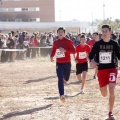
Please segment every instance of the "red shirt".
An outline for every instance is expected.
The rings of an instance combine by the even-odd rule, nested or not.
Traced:
[[[34,39],[34,43],[36,47],[39,45],[38,38],[36,36]]]
[[[52,57],[56,54],[56,50],[60,48],[61,47],[65,49],[67,51],[65,52],[64,53],[65,56],[61,58],[56,58],[56,62],[59,63],[66,63],[71,61],[70,56],[70,54],[75,54],[75,48],[72,41],[65,37],[61,40],[59,39],[54,41],[53,44],[51,56]]]
[[[93,39],[94,40],[90,40],[86,43],[91,47],[91,50],[96,41]]]
[[[89,54],[91,49],[89,45],[85,44],[86,45],[78,44],[80,45],[76,46],[76,59],[78,62],[79,63],[84,63],[88,61],[88,54]]]

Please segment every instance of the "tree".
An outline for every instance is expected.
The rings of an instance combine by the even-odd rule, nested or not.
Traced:
[[[107,18],[107,19],[103,21],[98,24],[98,30],[101,31],[101,28],[103,24],[109,24],[111,27],[113,32],[120,32],[120,20],[119,19],[115,19],[115,21],[112,21],[111,18]]]

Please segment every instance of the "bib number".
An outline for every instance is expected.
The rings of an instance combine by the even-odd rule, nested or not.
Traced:
[[[56,51],[56,56],[55,54],[56,58],[61,58],[65,57],[65,56],[64,52],[61,52],[58,48]]]
[[[79,52],[79,59],[85,59],[87,56],[86,52]]]
[[[99,55],[99,59],[100,63],[106,64],[107,63],[111,63],[111,55],[112,57],[111,52],[100,52]]]

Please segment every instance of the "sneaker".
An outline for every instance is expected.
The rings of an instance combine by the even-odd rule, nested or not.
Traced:
[[[93,78],[94,79],[98,78],[94,75]]]
[[[80,94],[84,94],[84,89],[81,89]]]
[[[61,97],[60,95],[60,100],[63,102],[65,102],[65,96],[63,94]]]
[[[113,116],[112,112],[109,112],[108,117],[109,117],[108,120],[115,120],[114,116]]]

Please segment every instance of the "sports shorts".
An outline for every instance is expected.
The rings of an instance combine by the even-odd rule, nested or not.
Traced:
[[[96,75],[98,75],[98,79],[100,88],[101,88],[109,84],[110,83],[115,83],[116,84],[117,75],[118,73],[117,68],[109,68],[111,69],[98,70],[98,74]]]
[[[84,62],[86,63],[80,63],[76,64],[76,75],[80,74],[84,71],[88,71],[88,62]]]

